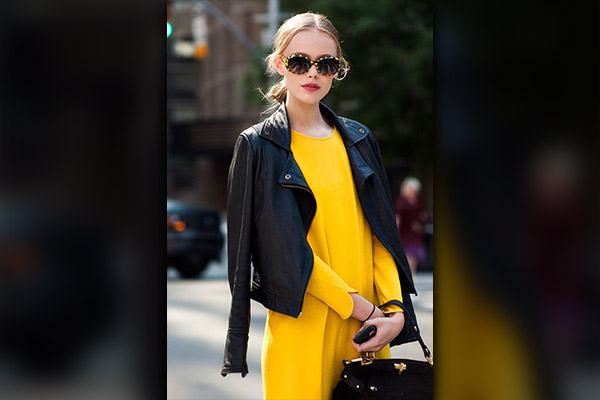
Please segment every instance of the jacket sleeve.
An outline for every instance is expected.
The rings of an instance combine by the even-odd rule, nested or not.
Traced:
[[[375,153],[376,161],[375,165],[376,165],[378,175],[382,178],[383,182],[383,186],[385,193],[386,199],[389,207],[394,211],[394,200],[390,190],[389,183],[386,171],[383,162],[383,160],[379,146],[375,138],[371,132],[369,136],[374,153]]]
[[[397,300],[401,302],[403,300],[399,276],[395,261],[391,254],[373,233],[372,237],[373,245],[374,271],[374,281],[376,293],[380,304],[384,304],[392,300]],[[381,309],[385,314],[399,312],[403,312],[402,308],[396,305],[389,305]]]
[[[332,268],[313,252],[314,258],[314,264],[307,288],[307,292],[322,301],[335,311],[342,319],[346,319],[350,317],[354,308],[354,302],[349,293],[358,293],[358,290],[353,288],[346,283]]]
[[[381,179],[381,182],[384,193],[384,197],[381,211],[382,218],[389,219],[391,223],[385,226],[388,226],[387,233],[388,237],[394,237],[394,242],[399,245],[399,250],[403,250],[397,254],[401,257],[400,261],[404,264],[399,266],[402,270],[404,275],[400,280],[407,285],[403,288],[406,293],[416,293],[416,291],[414,283],[403,248],[398,228],[395,219],[395,212],[394,201],[391,192],[380,149],[378,144],[371,131],[368,136],[375,159],[373,163],[377,173]]]
[[[251,241],[250,243],[253,202],[253,152],[247,137],[243,132],[238,138],[235,145],[232,159],[229,170],[227,188],[227,225],[228,279],[232,297],[222,370],[220,375],[225,376],[229,373],[241,373],[243,378],[248,372],[247,359],[247,350],[250,320]]]

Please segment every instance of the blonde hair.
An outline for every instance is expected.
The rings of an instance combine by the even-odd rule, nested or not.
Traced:
[[[339,81],[345,77],[350,69],[349,63],[343,56],[338,34],[336,29],[326,16],[317,13],[307,12],[306,13],[298,14],[291,17],[284,21],[277,31],[274,40],[272,53],[265,58],[267,65],[267,73],[271,76],[277,75],[276,64],[276,60],[283,52],[297,33],[303,30],[317,30],[329,34],[334,40],[336,44],[337,52],[336,56],[340,58],[341,65],[340,72],[333,78]],[[273,104],[267,111],[273,110],[286,99],[287,91],[283,77],[278,82],[271,87],[267,93],[262,95]]]

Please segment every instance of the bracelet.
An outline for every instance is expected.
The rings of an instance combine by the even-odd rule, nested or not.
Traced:
[[[376,307],[373,303],[373,308],[371,312],[367,318],[363,321],[360,321],[363,323],[370,319],[370,318],[373,314],[375,310]]]

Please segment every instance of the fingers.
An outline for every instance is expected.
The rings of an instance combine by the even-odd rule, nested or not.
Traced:
[[[374,336],[362,344],[358,344],[352,341],[353,346],[357,352],[375,351],[379,351],[384,348],[387,342],[381,342],[381,336],[379,330]]]
[[[369,320],[367,320],[357,332],[357,333],[368,325],[374,325],[377,327],[377,331],[375,335],[367,341],[359,345],[352,341],[353,346],[357,352],[375,351],[377,352],[382,350],[396,335],[391,330],[392,328],[390,324],[391,321],[385,317],[383,318],[376,318]]]
[[[353,346],[357,352],[379,352],[385,347],[386,343],[380,343],[376,336],[359,345],[353,342]]]
[[[378,344],[378,339],[376,339],[378,335],[377,332],[375,335],[365,342],[361,343],[363,344],[358,344],[352,340],[351,342],[354,348],[357,352],[368,351],[379,351],[377,350],[372,350],[373,346]],[[363,325],[355,334],[355,335],[362,330],[367,326],[369,321],[366,321]]]
[[[365,329],[364,328],[368,325],[374,325],[379,327],[379,322],[381,321],[377,321],[382,317],[375,317],[375,316],[368,320],[367,320],[364,322],[359,330]]]

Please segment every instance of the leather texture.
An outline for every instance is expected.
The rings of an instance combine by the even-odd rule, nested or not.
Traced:
[[[376,360],[371,364],[362,366],[359,361],[344,366],[338,382],[332,393],[332,400],[392,400],[396,399],[411,400],[433,400],[433,369],[427,362],[408,359],[398,359],[384,359]],[[406,368],[400,375],[394,364],[404,364]]]
[[[232,298],[223,364],[221,374],[241,373],[243,378],[248,372],[246,357],[250,322],[250,299],[257,301],[268,309],[294,317],[301,315],[304,297],[313,266],[313,254],[306,238],[317,207],[316,200],[291,152],[291,132],[284,104],[263,121],[243,131],[236,141],[228,175],[227,206],[228,277]],[[336,126],[343,139],[361,206],[373,232],[395,259],[399,274],[405,309],[416,319],[409,294],[416,292],[408,264],[396,225],[392,197],[379,148],[373,135],[367,127],[353,120],[337,116],[330,108],[320,103],[320,111],[325,118]],[[415,330],[404,328],[390,344],[392,346],[416,340]]]

